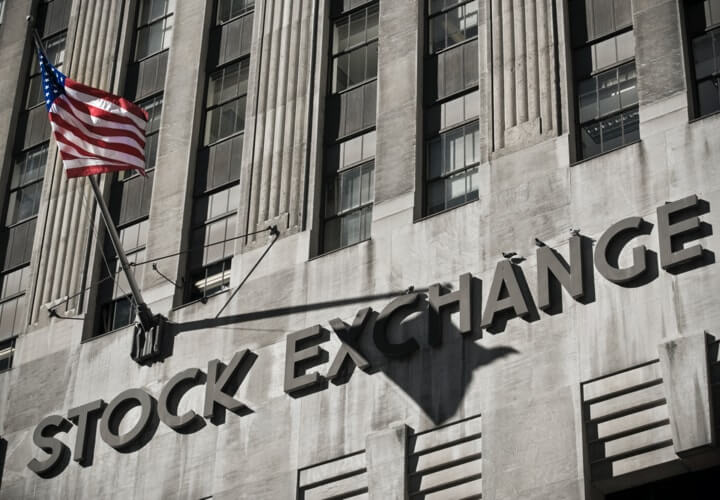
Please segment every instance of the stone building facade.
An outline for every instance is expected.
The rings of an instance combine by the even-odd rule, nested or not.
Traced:
[[[720,303],[717,226],[720,222],[720,0],[0,0],[0,293],[0,498],[437,498],[534,499],[715,498],[701,493],[717,476]],[[66,180],[48,125],[27,16],[31,16],[50,58],[69,78],[128,97],[148,110],[146,177],[125,173],[102,176],[101,183],[146,302],[164,318],[158,357],[139,364],[130,355],[145,339],[134,326],[135,309],[86,180]]]

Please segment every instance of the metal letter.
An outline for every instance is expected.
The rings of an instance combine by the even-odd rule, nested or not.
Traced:
[[[699,200],[695,194],[677,201],[666,204],[657,208],[657,215],[659,235],[660,261],[662,269],[669,270],[675,267],[703,257],[703,249],[701,245],[684,248],[680,244],[680,249],[674,251],[673,238],[695,232],[700,237],[701,222],[698,216],[688,214],[683,218],[673,216],[685,210],[699,208]]]
[[[640,232],[641,228],[644,223],[643,219],[639,217],[631,217],[622,220],[612,226],[602,235],[597,244],[595,252],[595,264],[598,271],[608,280],[617,284],[624,284],[632,281],[642,276],[647,270],[648,265],[646,251],[646,247],[643,245],[633,248],[633,266],[621,269],[611,264],[608,260],[608,249],[612,246],[615,239],[624,233],[633,232]]]
[[[496,314],[503,311],[513,310],[513,317],[517,316],[524,317],[528,316],[530,312],[515,272],[514,266],[508,260],[503,260],[497,264],[488,298],[486,307],[482,317],[482,328],[487,328],[492,326]],[[503,298],[499,298],[504,288],[507,292],[507,296]]]
[[[571,236],[569,241],[570,259],[570,266],[561,255],[549,247],[545,246],[537,248],[538,304],[539,309],[547,310],[551,308],[550,279],[550,273],[574,299],[581,299],[584,295],[582,256],[582,236]]]
[[[107,404],[101,399],[69,410],[68,417],[77,427],[77,433],[73,455],[73,459],[81,465],[86,466],[90,465],[93,454],[92,444],[93,446],[97,426],[97,422],[93,419],[91,427],[91,417],[100,416],[102,411]]]
[[[100,427],[102,440],[118,451],[125,451],[141,440],[146,429],[151,422],[153,407],[153,398],[142,389],[136,388],[124,391],[110,402],[103,415]],[[137,406],[141,407],[141,415],[132,429],[123,435],[119,435],[119,426],[127,412]]]
[[[357,313],[352,326],[347,325],[345,322],[338,318],[330,320],[330,324],[333,329],[342,342],[341,346],[328,372],[326,377],[331,380],[338,378],[345,363],[353,363],[359,368],[366,371],[370,365],[366,358],[360,353],[353,346],[357,339],[364,330],[370,316],[372,308],[363,308]]]
[[[216,411],[216,404],[236,414],[248,409],[246,405],[232,397],[248,373],[241,373],[239,369],[245,360],[251,353],[246,349],[235,354],[227,367],[217,359],[209,362],[206,387],[206,392],[203,415],[215,423],[220,422],[220,416]],[[225,390],[230,383],[232,390],[232,394],[225,393]]]
[[[318,372],[304,373],[306,369],[300,370],[303,372],[298,374],[297,365],[302,363],[307,368],[311,362],[317,365],[325,352],[318,345],[326,340],[325,333],[319,325],[318,325],[296,332],[289,334],[286,339],[286,359],[285,370],[284,391],[289,394],[304,389],[308,388],[323,381],[323,377]],[[315,341],[314,345],[309,346],[301,350],[297,350],[298,343],[302,343],[307,344],[309,340]]]
[[[67,464],[63,463],[69,454],[69,448],[53,436],[61,432],[67,433],[72,427],[72,423],[59,415],[52,415],[43,419],[34,430],[33,435],[33,442],[41,449],[50,455],[46,460],[42,461],[33,458],[28,464],[28,468],[37,474],[42,477],[51,477],[58,474]]]
[[[158,412],[160,420],[174,430],[181,431],[189,427],[201,417],[195,412],[190,410],[182,415],[178,416],[176,412],[177,406],[173,411],[169,407],[171,397],[176,396],[178,404],[184,394],[191,388],[201,384],[203,372],[196,368],[190,368],[179,373],[170,379],[164,387],[159,397]]]
[[[376,321],[373,336],[376,347],[384,354],[391,357],[402,357],[407,356],[419,349],[419,345],[415,339],[411,338],[401,343],[395,344],[390,343],[387,337],[387,324],[390,318],[396,313],[404,309],[410,309],[414,307],[420,299],[420,295],[416,293],[412,293],[406,295],[400,296],[391,301],[380,313]]]

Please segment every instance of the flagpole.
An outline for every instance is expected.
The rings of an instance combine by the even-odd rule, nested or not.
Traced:
[[[109,209],[103,197],[95,175],[88,176],[96,200],[100,208],[101,214],[122,269],[126,276],[133,297],[137,307],[137,314],[144,331],[148,332],[157,324],[150,309],[144,301],[140,289],[130,268],[129,262],[122,246],[120,238],[111,216]]]
[[[96,201],[100,208],[101,214],[109,235],[116,254],[129,284],[133,298],[137,308],[137,315],[143,331],[149,333],[154,327],[158,326],[158,321],[154,316],[148,305],[144,302],[140,289],[130,268],[129,262],[122,246],[120,238],[107,205],[102,194],[95,175],[89,175],[89,179]],[[37,30],[34,25],[34,19],[28,15],[28,22],[31,28],[34,43],[39,50],[45,53],[45,48],[41,38]]]

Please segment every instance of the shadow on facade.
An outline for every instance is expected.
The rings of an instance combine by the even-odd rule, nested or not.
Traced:
[[[379,312],[372,311],[362,332],[355,338],[343,337],[342,341],[366,359],[369,365],[362,370],[369,374],[383,374],[415,402],[432,421],[439,424],[455,416],[463,401],[476,369],[518,352],[511,346],[484,347],[478,344],[480,333],[462,334],[455,325],[453,311],[442,315],[438,326],[431,326],[429,319],[429,305],[425,295],[421,293],[421,299],[411,314],[396,314],[387,326],[388,341],[395,344],[413,339],[418,345],[414,351],[401,357],[390,357],[379,350],[372,336]],[[302,305],[284,307],[172,325],[174,334],[214,328],[311,311],[398,297],[404,295],[406,290]],[[320,346],[319,354],[307,363],[298,365],[299,371],[317,371],[326,376],[336,354],[323,349],[330,337],[341,338],[333,332],[323,329],[320,336],[310,344]],[[323,376],[312,386],[291,394],[296,399],[327,389],[330,382],[336,385],[348,383],[357,367],[348,355],[338,372],[330,378]],[[480,307],[476,305],[473,318],[474,332],[480,332]],[[430,346],[431,328],[442,328],[440,333],[432,336],[441,339],[439,345]]]

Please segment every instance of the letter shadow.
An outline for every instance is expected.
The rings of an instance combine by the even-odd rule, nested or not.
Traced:
[[[523,271],[518,265],[512,264],[513,271],[523,297],[523,299],[528,309],[528,313],[521,317],[527,322],[530,323],[540,320],[540,316]],[[490,333],[495,334],[503,332],[506,328],[508,321],[517,317],[514,310],[506,309],[495,314],[492,324],[485,329]],[[504,298],[508,296],[508,292],[503,285],[500,298]]]
[[[248,350],[246,355],[239,366],[235,377],[230,379],[223,389],[229,395],[234,395],[237,391],[257,359],[258,355],[253,352]],[[226,421],[227,409],[221,406],[215,406],[216,410],[210,420],[215,426],[223,425]],[[253,413],[253,410],[244,405],[233,413],[241,417]]]
[[[583,296],[574,300],[577,302],[584,305],[595,302],[596,296],[594,274],[593,240],[586,236],[580,235],[581,241],[581,263],[583,279]],[[550,306],[543,311],[549,315],[556,315],[564,312],[562,289],[561,285],[557,279],[551,273],[549,277]],[[569,273],[570,268],[565,259],[554,249],[550,248],[551,251],[558,256],[558,260]]]
[[[427,301],[423,299],[418,304],[417,312],[401,323],[393,322],[388,326],[388,338],[394,343],[412,336],[420,345],[419,349],[409,356],[400,358],[388,358],[375,348],[371,333],[372,324],[368,324],[365,333],[360,337],[357,347],[374,368],[370,372],[378,376],[382,373],[394,386],[401,389],[437,426],[455,417],[463,402],[476,370],[519,352],[511,346],[484,347],[474,338],[478,332],[462,335],[446,313],[442,314],[439,326],[442,330],[440,346],[434,347],[430,345],[430,330]]]
[[[176,415],[178,410],[179,404],[186,392],[196,386],[204,386],[207,380],[207,376],[204,372],[200,371],[199,378],[190,380],[187,379],[176,385],[174,390],[170,393],[167,403],[168,409],[171,413]],[[178,428],[173,428],[174,431],[183,434],[192,434],[202,429],[206,424],[205,420],[198,414],[196,413],[190,422],[183,426]],[[247,355],[253,354],[256,357],[252,352]]]
[[[697,239],[709,237],[713,235],[712,225],[704,221],[700,221],[700,226],[697,230],[678,235],[672,238],[672,243],[671,247],[674,252],[680,250],[687,244]],[[715,254],[713,251],[703,248],[701,255],[697,258],[666,270],[671,274],[676,275],[716,263]],[[699,199],[697,208],[686,211],[679,212],[679,214],[690,213],[699,217],[710,212],[710,205],[708,201]],[[674,218],[678,218],[678,214],[674,214]]]

